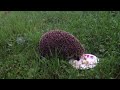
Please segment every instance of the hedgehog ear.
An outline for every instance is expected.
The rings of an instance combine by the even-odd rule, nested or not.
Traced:
[[[78,61],[81,59],[78,57],[75,59]]]

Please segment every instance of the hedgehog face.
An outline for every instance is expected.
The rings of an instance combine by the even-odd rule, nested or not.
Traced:
[[[71,59],[72,58],[76,60],[80,60],[79,59],[82,55],[84,53],[84,49],[77,38],[76,38],[72,35],[67,32],[58,30],[53,30],[55,31],[50,31],[46,33],[42,36],[40,41],[39,44],[39,51],[41,55],[41,56],[46,57],[50,57],[55,55],[56,53],[58,57],[62,57],[67,59]]]

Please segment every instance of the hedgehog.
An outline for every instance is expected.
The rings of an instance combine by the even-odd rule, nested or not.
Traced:
[[[61,30],[51,30],[47,32],[42,35],[40,40],[38,48],[39,50],[40,55],[43,57],[54,57],[56,54],[58,58],[62,58],[64,59],[71,60],[69,59],[79,60],[80,58],[83,54],[85,50],[84,48],[76,37],[69,33],[65,31]]]

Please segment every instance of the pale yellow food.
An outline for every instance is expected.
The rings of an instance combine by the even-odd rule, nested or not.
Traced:
[[[90,63],[86,60],[84,60],[83,59],[82,64],[86,64],[86,65]]]

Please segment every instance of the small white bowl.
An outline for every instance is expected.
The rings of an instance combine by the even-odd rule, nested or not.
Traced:
[[[99,63],[99,59],[94,55],[90,54],[83,54],[80,59],[79,61],[75,60],[70,60],[69,62],[74,68],[79,69],[88,69],[93,68]]]

